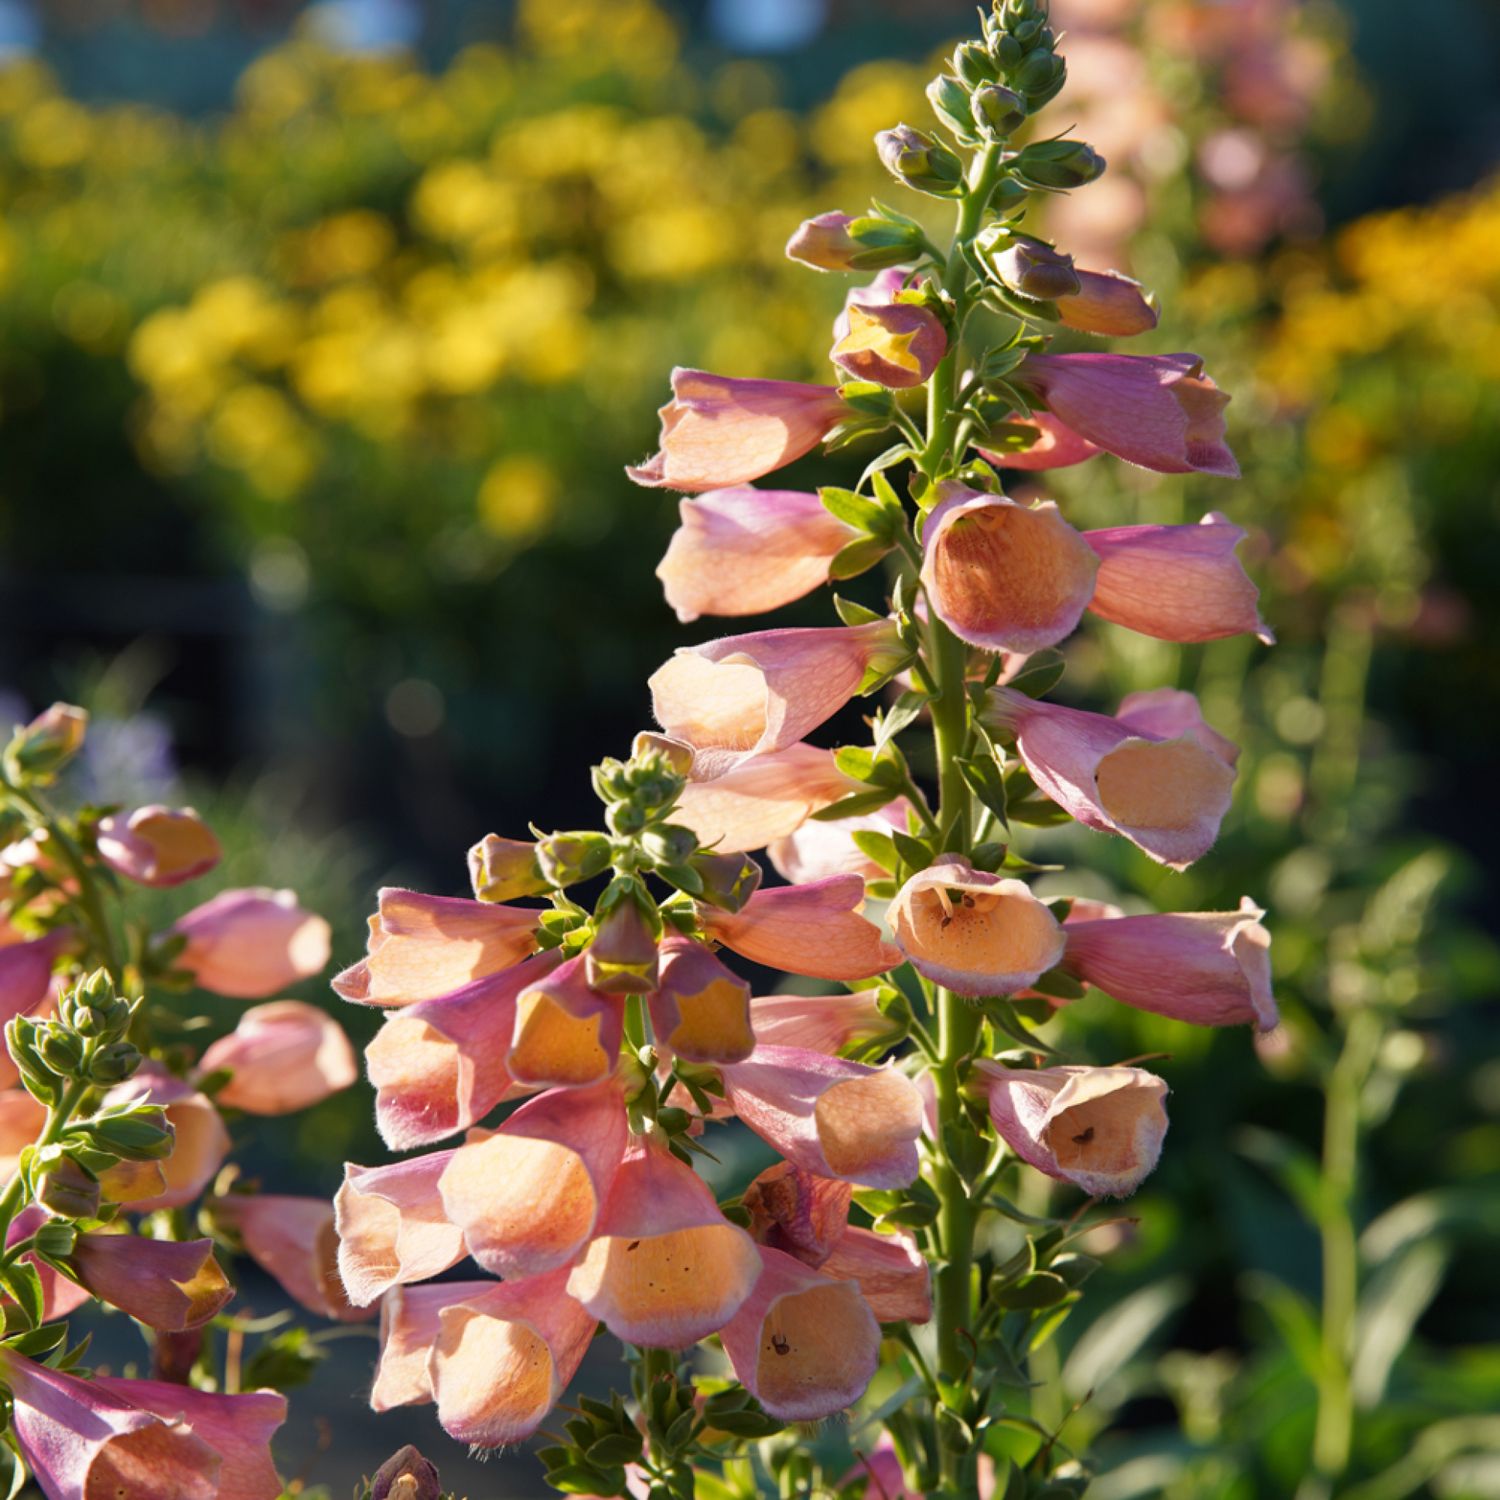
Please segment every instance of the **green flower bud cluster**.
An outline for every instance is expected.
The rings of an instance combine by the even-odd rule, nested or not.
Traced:
[[[27,1090],[43,1104],[56,1105],[70,1083],[108,1087],[129,1079],[140,1066],[141,1058],[136,1048],[124,1039],[136,1006],[117,996],[108,975],[101,969],[62,994],[56,1018],[40,1020],[25,1016],[14,1017],[6,1026],[6,1041]]]

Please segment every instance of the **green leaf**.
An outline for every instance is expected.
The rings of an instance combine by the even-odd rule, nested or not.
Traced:
[[[1358,1406],[1374,1411],[1382,1401],[1396,1360],[1407,1346],[1417,1323],[1439,1290],[1450,1257],[1447,1247],[1440,1241],[1422,1241],[1412,1247],[1405,1255],[1383,1266],[1363,1290],[1355,1333],[1355,1349],[1352,1370],[1352,1389]]]
[[[1061,679],[1066,669],[1066,661],[1061,652],[1053,648],[1048,648],[1029,657],[1020,672],[1008,682],[1007,687],[1033,698],[1043,698]]]
[[[1149,1285],[1121,1300],[1094,1321],[1077,1340],[1061,1374],[1065,1390],[1077,1400],[1121,1371],[1164,1327],[1189,1296],[1192,1288],[1186,1277],[1176,1276]]]
[[[887,470],[906,460],[916,456],[908,444],[901,442],[891,447],[881,454],[866,467],[861,478],[861,486]],[[904,526],[904,509],[900,518]]]
[[[1030,799],[1020,802],[1010,801],[1008,807],[1010,821],[1027,826],[1045,828],[1060,826],[1072,821],[1071,816],[1065,809],[1050,801],[1039,799]]]
[[[874,749],[877,755],[899,734],[912,724],[926,708],[930,700],[926,694],[915,690],[908,690],[880,715],[875,731]]]
[[[594,1442],[586,1450],[587,1461],[602,1468],[609,1468],[637,1461],[642,1453],[643,1441],[639,1432],[634,1435],[616,1432],[607,1434]],[[688,1419],[691,1426],[692,1414],[687,1413]]]
[[[933,863],[934,853],[928,844],[902,832],[893,829],[891,836],[892,842],[903,863],[914,873],[927,869]]]
[[[845,775],[854,780],[868,783],[875,779],[876,754],[871,748],[859,746],[845,746],[837,749],[834,754],[835,765]]]
[[[64,1321],[44,1324],[5,1339],[5,1346],[29,1358],[36,1359],[49,1353],[64,1343],[68,1335],[68,1326]]]
[[[854,491],[836,487],[826,487],[819,490],[819,497],[824,508],[839,521],[871,536],[883,536],[887,519],[880,503]]]
[[[1036,1310],[1054,1307],[1071,1295],[1072,1289],[1062,1277],[1045,1270],[1012,1285],[997,1289],[993,1296],[998,1305],[1009,1310]]]
[[[835,609],[842,623],[850,627],[880,621],[884,616],[857,603],[834,595],[833,600]]]
[[[1004,779],[994,760],[988,757],[980,759],[960,759],[956,763],[965,781],[973,792],[1002,825],[1008,828],[1008,808]]]
[[[888,789],[876,789],[871,791],[856,793],[812,814],[813,819],[820,821],[834,821],[875,811],[887,805],[896,794]]]
[[[888,872],[895,872],[900,858],[891,836],[876,830],[855,830],[852,836],[855,844],[864,854],[882,869]]]
[[[19,1311],[26,1319],[30,1328],[35,1330],[42,1324],[44,1315],[44,1293],[39,1273],[30,1262],[17,1261],[0,1267],[0,1283],[14,1301]]]
[[[1031,988],[1044,995],[1061,1000],[1076,1000],[1082,998],[1087,992],[1086,986],[1062,969],[1058,967],[1046,972],[1033,983]]]

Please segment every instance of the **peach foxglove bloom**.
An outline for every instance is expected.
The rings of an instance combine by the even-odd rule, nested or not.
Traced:
[[[679,501],[681,523],[656,571],[663,584],[666,601],[684,624],[704,616],[741,616],[769,612],[804,596],[829,581],[829,563],[861,533],[828,513],[816,494],[740,487],[713,491]]]
[[[601,1082],[613,1074],[621,1046],[624,1002],[620,996],[597,993],[586,986],[586,959],[577,956],[530,980],[517,991],[515,1017],[507,1068],[518,1085],[537,1087],[587,1087]]]
[[[979,449],[981,456],[996,467],[1030,471],[1041,471],[1074,466],[1098,455],[1102,450],[1099,445],[1091,443],[1046,411],[1036,411],[1025,417],[1015,417],[1006,422],[1003,430],[1019,438],[1032,438],[1028,446],[1012,450]],[[993,442],[999,434],[992,431],[989,441]]]
[[[786,245],[787,258],[817,270],[845,272],[870,269],[912,258],[917,252],[917,231],[905,232],[886,220],[874,226],[879,232],[870,236],[850,234],[850,227],[858,221],[848,215],[835,211],[821,214],[802,223]]]
[[[880,306],[851,305],[847,311],[848,331],[834,344],[832,361],[853,379],[868,381],[893,389],[913,388],[926,383],[948,350],[948,335],[940,319],[927,308],[914,304],[893,302]]]
[[[521,990],[553,969],[559,958],[546,952],[500,973],[476,980],[453,993],[412,1005],[391,1015],[366,1049],[366,1072],[377,1090],[377,1127],[391,1149],[403,1150],[432,1143],[477,1123],[502,1100],[528,1091],[516,1084],[505,1066],[516,1019],[516,999]]]
[[[900,266],[884,269],[866,285],[853,288],[847,293],[844,306],[833,325],[833,337],[836,343],[849,337],[854,327],[853,316],[856,310],[874,310],[892,306],[896,297],[907,285],[910,273]]]
[[[247,1254],[300,1305],[324,1317],[341,1321],[358,1321],[368,1314],[350,1303],[339,1274],[339,1245],[333,1204],[322,1198],[259,1194],[251,1195],[229,1194],[213,1200],[213,1215],[238,1233]]]
[[[452,1149],[406,1159],[374,1169],[346,1163],[344,1181],[334,1199],[339,1274],[349,1301],[355,1306],[368,1306],[393,1286],[426,1279],[450,1268],[467,1254],[461,1227],[449,1220],[439,1189],[441,1177],[456,1153]]]
[[[858,693],[869,670],[885,671],[906,657],[893,621],[879,620],[856,626],[778,629],[720,639],[681,649],[649,679],[655,717],[669,736],[694,748],[694,780],[713,780],[750,758],[788,749],[837,712]]]
[[[913,1083],[894,1068],[878,1068],[795,1048],[759,1046],[747,1061],[721,1069],[728,1101],[737,1116],[790,1162],[812,1173],[875,1188],[908,1187],[918,1173],[917,1141],[922,1127],[922,1098]]]
[[[757,379],[737,379],[679,367],[672,374],[673,399],[661,410],[661,449],[644,463],[626,471],[638,485],[697,493],[749,483],[791,463],[814,449],[846,415],[846,408],[836,387]]]
[[[1230,804],[1235,772],[1223,738],[1202,726],[1171,734],[1158,733],[1122,713],[1114,718],[1033,700],[1009,689],[992,689],[986,722],[1014,731],[1018,753],[1040,790],[1086,826],[1123,835],[1158,862],[1179,870],[1191,864],[1211,847]]]
[[[215,1104],[197,1089],[148,1062],[129,1080],[111,1089],[104,1099],[107,1105],[142,1099],[164,1107],[166,1119],[175,1134],[171,1154],[162,1161],[142,1163],[126,1162],[119,1164],[128,1170],[122,1176],[135,1177],[134,1168],[160,1169],[163,1190],[129,1200],[132,1211],[146,1212],[185,1205],[196,1199],[221,1168],[232,1144]],[[148,1180],[155,1174],[149,1170],[143,1174]]]
[[[1071,922],[1066,925],[1067,950],[1063,963],[1069,973],[1131,1007],[1202,1025],[1254,1024],[1262,1032],[1274,1028],[1279,1018],[1270,980],[1269,935],[1261,923],[1264,913],[1246,896],[1238,912],[1150,914]]]
[[[974,1065],[986,1088],[991,1119],[997,1132],[1024,1161],[1055,1178],[1073,1183],[1091,1195],[1123,1197],[1133,1193],[1156,1164],[1168,1123],[1163,1103],[1168,1090],[1163,1080],[1139,1068],[1059,1066],[1034,1071],[1014,1070],[983,1060]]]
[[[1079,283],[1078,292],[1058,297],[1057,302],[1060,319],[1064,326],[1080,331],[1108,337],[1132,336],[1155,329],[1160,318],[1157,310],[1143,293],[1139,283],[1114,270],[1100,272],[1080,269],[1075,272]]]
[[[1224,439],[1224,408],[1229,400],[1202,371],[1202,361],[1195,355],[1130,356],[1099,353],[1031,354],[1014,378],[1041,397],[1053,415],[1087,441],[1141,467],[1167,473],[1201,472],[1237,478],[1240,470]]]
[[[847,1227],[820,1268],[828,1276],[857,1283],[861,1294],[879,1322],[927,1323],[932,1315],[931,1272],[914,1239],[903,1232],[886,1234],[855,1226]]]
[[[534,842],[512,840],[489,834],[468,851],[468,863],[474,895],[477,900],[494,903],[506,902],[543,893],[549,888],[541,875]]]
[[[188,940],[174,966],[189,971],[198,987],[231,999],[265,999],[300,981],[322,973],[330,957],[330,927],[323,918],[301,909],[293,892],[262,887],[227,890],[183,915],[169,931]]]
[[[840,874],[857,874],[867,880],[883,879],[886,871],[859,848],[852,835],[859,831],[889,834],[893,828],[903,833],[907,832],[910,803],[899,797],[876,812],[828,821],[810,819],[792,833],[767,845],[766,855],[775,869],[791,884],[806,884]]]
[[[595,1333],[598,1320],[565,1291],[569,1273],[563,1271],[495,1284],[461,1301],[450,1301],[441,1309],[429,1363],[431,1385],[441,1425],[451,1438],[478,1447],[494,1447],[522,1441],[536,1431],[570,1383]]]
[[[69,1259],[80,1281],[90,1294],[154,1329],[176,1333],[203,1325],[230,1301],[234,1293],[215,1257],[211,1240],[176,1242],[126,1234],[80,1233]]]
[[[431,1356],[441,1328],[442,1309],[488,1293],[496,1284],[490,1279],[445,1282],[416,1286],[395,1286],[382,1298],[380,1313],[380,1350],[370,1401],[371,1409],[381,1413],[400,1406],[427,1403],[434,1399],[430,1371]]]
[[[748,1233],[725,1220],[703,1179],[650,1136],[633,1142],[622,1163],[590,1244],[567,1276],[567,1291],[619,1339],[647,1347],[684,1348],[721,1329],[747,1299],[762,1268],[758,1250]]]
[[[942,860],[910,878],[892,902],[887,915],[899,949],[921,974],[939,984],[967,996],[1005,995],[1028,987],[1063,958],[1065,935],[1053,914],[1023,882],[973,870],[966,860],[946,855]]]
[[[737,914],[699,906],[700,921],[708,935],[753,962],[812,978],[846,981],[864,979],[900,964],[899,951],[881,939],[879,928],[859,915],[865,896],[863,879],[857,875],[840,875],[802,885],[758,890]]]
[[[469,1253],[488,1271],[508,1279],[531,1277],[570,1264],[594,1233],[602,1207],[616,1179],[627,1144],[628,1130],[623,1093],[611,1083],[587,1090],[553,1090],[523,1104],[495,1131],[456,1149],[438,1182],[445,1214],[462,1231]]]
[[[0,1091],[0,1179],[8,1179],[17,1167],[21,1150],[35,1141],[45,1127],[48,1110],[24,1089],[13,1086]]]
[[[332,983],[335,991],[347,1000],[388,1007],[403,1006],[449,994],[477,980],[510,968],[534,951],[538,911],[454,898],[435,897],[397,888],[381,889],[378,912],[371,920],[367,957],[339,974]]]
[[[0,1026],[14,1017],[32,1012],[47,998],[51,986],[53,963],[70,943],[72,936],[70,929],[58,929],[41,937],[0,946]]]
[[[1116,527],[1082,534],[1101,561],[1090,609],[1102,618],[1155,638],[1178,642],[1204,642],[1251,632],[1268,646],[1276,639],[1258,615],[1259,591],[1236,556],[1236,546],[1247,534],[1218,513],[1209,513],[1198,525]]]
[[[785,1160],[761,1172],[744,1192],[742,1202],[751,1219],[750,1229],[757,1242],[793,1256],[814,1267],[822,1266],[845,1231],[853,1192],[853,1184],[813,1173]]]
[[[1063,520],[1054,502],[1027,507],[1002,496],[979,493],[951,483],[939,491],[942,497],[925,522],[922,582],[931,608],[960,639],[988,650],[1028,654],[1054,644],[1072,633],[1093,596],[1099,559],[1082,534]]]
[[[352,1047],[339,1025],[318,1007],[288,999],[246,1010],[234,1031],[208,1046],[198,1064],[203,1074],[228,1068],[233,1075],[216,1096],[218,1103],[259,1115],[280,1115],[307,1109],[357,1081],[358,1071]]]
[[[138,883],[154,887],[173,887],[198,877],[215,867],[221,858],[221,848],[215,835],[194,809],[173,809],[153,804],[126,814],[111,814],[100,821],[97,831],[97,848],[102,860],[118,873]]]
[[[832,751],[801,743],[773,753],[748,758],[712,781],[691,781],[685,788],[673,815],[674,821],[693,830],[702,845],[726,854],[765,847],[796,832],[815,812],[863,788],[837,768]]]
[[[702,945],[685,939],[669,940],[664,948],[660,986],[649,1002],[653,1031],[659,1045],[690,1062],[717,1064],[739,1062],[749,1055],[755,1044],[750,1018],[750,987]]]
[[[872,1039],[890,1028],[878,1008],[878,989],[850,993],[810,996],[792,994],[753,998],[750,1003],[750,1022],[757,1044],[805,1049],[832,1055],[853,1042]]]
[[[853,1283],[833,1279],[775,1249],[761,1248],[764,1270],[749,1298],[720,1332],[724,1349],[739,1380],[770,1414],[786,1421],[816,1421],[851,1406],[864,1393],[878,1366],[880,1332],[877,1320]]]
[[[231,1395],[198,1391],[172,1382],[96,1377],[92,1384],[167,1423],[184,1423],[222,1459],[215,1500],[277,1500],[283,1491],[270,1452],[271,1438],[286,1419],[286,1398],[271,1389]],[[140,1494],[171,1494],[174,1500],[188,1500],[186,1493],[162,1487]],[[106,1489],[103,1494],[113,1497],[117,1491]]]

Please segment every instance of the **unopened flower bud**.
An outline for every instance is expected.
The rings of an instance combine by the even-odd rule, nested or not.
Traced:
[[[150,805],[126,814],[112,814],[99,821],[96,839],[99,855],[113,870],[131,880],[148,887],[171,888],[201,876],[219,863],[222,850],[217,838],[195,809]]]
[[[600,903],[601,907],[610,902],[608,909],[597,921],[594,937],[585,957],[585,983],[591,991],[613,994],[647,994],[656,988],[658,964],[658,926],[643,908],[645,893],[633,882],[618,882]]]
[[[818,270],[837,272],[854,270],[858,246],[847,231],[853,220],[851,216],[833,210],[803,222],[788,241],[785,252],[788,258]]]
[[[620,802],[607,808],[605,821],[611,832],[621,837],[629,837],[638,833],[645,827],[648,821],[648,813],[635,802]]]
[[[562,887],[590,879],[608,867],[612,853],[610,841],[604,834],[592,832],[554,834],[535,845],[537,863],[547,885]]]
[[[972,99],[973,116],[981,132],[992,139],[1004,139],[1013,133],[1026,120],[1028,113],[1025,100],[1012,90],[998,84],[990,84],[976,90]]]
[[[651,830],[642,836],[641,847],[655,863],[673,865],[686,863],[699,848],[698,836],[690,829],[678,825],[668,824]]]
[[[665,768],[678,777],[685,778],[689,775],[693,762],[693,751],[691,746],[663,735],[643,731],[636,735],[632,744],[632,760],[641,760],[650,755],[657,756]]]
[[[959,79],[943,73],[927,86],[926,95],[938,119],[961,139],[973,138],[975,120],[971,109],[969,91]]]
[[[717,854],[705,851],[693,857],[691,867],[702,880],[703,888],[698,899],[722,910],[732,913],[740,911],[759,887],[764,873],[761,866],[747,854]]]
[[[939,196],[955,196],[963,180],[962,162],[954,152],[931,135],[904,124],[879,133],[875,139],[880,160],[894,176],[910,187]]]
[[[91,1081],[103,1085],[111,1085],[122,1082],[132,1077],[140,1067],[142,1060],[139,1050],[127,1041],[119,1040],[110,1043],[99,1050],[91,1061],[89,1075]]]
[[[129,1113],[103,1116],[87,1122],[80,1132],[101,1150],[127,1161],[161,1160],[171,1155],[175,1140],[175,1133],[162,1106],[147,1105],[134,1109]]]
[[[1028,238],[993,237],[990,242],[993,248],[981,245],[981,252],[996,279],[1009,290],[1023,296],[1042,301],[1051,301],[1079,293],[1081,283],[1070,256],[1061,253],[1039,240]]]
[[[70,1157],[64,1156],[47,1168],[38,1182],[37,1199],[49,1212],[62,1218],[83,1219],[96,1217],[100,1206],[101,1192],[99,1181]],[[71,1228],[58,1224],[57,1230],[67,1229],[69,1243],[48,1251],[56,1256],[71,1252]],[[62,1235],[53,1235],[51,1243],[61,1242]]]
[[[953,58],[953,66],[960,79],[972,88],[978,88],[997,79],[998,73],[995,63],[986,49],[977,43],[969,42],[958,47]]]
[[[88,714],[83,708],[57,702],[17,731],[6,748],[4,758],[6,766],[18,780],[50,781],[82,746],[88,723]]]
[[[1026,147],[1015,160],[1015,168],[1025,180],[1038,187],[1062,190],[1080,187],[1097,179],[1105,171],[1106,161],[1084,142],[1069,140],[1035,142]]]
[[[77,1239],[77,1231],[73,1225],[53,1219],[44,1223],[35,1230],[33,1236],[38,1253],[55,1258],[65,1257],[73,1252]],[[98,1185],[87,1172],[82,1174],[93,1184],[93,1209],[85,1212],[57,1209],[43,1197],[41,1201],[55,1212],[71,1217],[93,1217],[97,1211],[98,1201]],[[47,1178],[43,1177],[44,1187]]]
[[[491,833],[469,850],[468,859],[472,887],[477,900],[490,903],[501,903],[544,892],[549,886],[541,872],[535,843],[501,838]]]
[[[847,312],[849,331],[833,348],[832,361],[856,380],[867,380],[894,389],[912,388],[926,383],[948,350],[948,335],[940,319],[927,308],[906,302],[871,306],[852,304]]]
[[[73,1077],[82,1062],[83,1043],[77,1035],[54,1023],[47,1025],[37,1038],[36,1049],[48,1067],[62,1077]]]
[[[438,1471],[415,1447],[409,1445],[402,1448],[381,1466],[372,1480],[369,1500],[441,1500],[441,1486]]]

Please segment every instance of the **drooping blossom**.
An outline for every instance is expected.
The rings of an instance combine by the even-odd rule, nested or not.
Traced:
[[[1023,1160],[1052,1177],[1073,1183],[1091,1195],[1122,1197],[1133,1193],[1156,1164],[1168,1123],[1163,1103],[1168,1089],[1163,1080],[1140,1068],[1059,1066],[1033,1071],[1013,1069],[982,1059],[974,1065],[987,1094],[990,1115],[996,1131]]]
[[[892,902],[887,914],[898,948],[922,975],[960,994],[974,996],[1005,995],[1027,988],[1062,959],[1065,935],[1050,909],[1022,882],[974,870],[965,859],[950,855],[909,879]]]
[[[477,900],[493,903],[506,902],[545,892],[549,887],[539,868],[535,842],[512,840],[490,833],[469,849],[467,859],[473,892]]]
[[[234,1031],[212,1042],[198,1062],[201,1075],[227,1068],[232,1076],[215,1096],[221,1104],[259,1115],[280,1115],[307,1109],[356,1082],[359,1073],[352,1047],[340,1026],[318,1007],[287,999],[252,1008],[244,1013]]]
[[[484,902],[432,896],[395,887],[380,890],[378,912],[371,918],[367,957],[339,974],[333,981],[333,989],[347,1000],[389,1007],[403,1006],[449,994],[470,983],[510,968],[534,951],[538,911]]]
[[[447,995],[419,1002],[393,1013],[366,1049],[366,1071],[377,1092],[377,1125],[385,1142],[397,1151],[430,1144],[475,1124],[503,1100],[529,1091],[515,1083],[506,1066],[516,1015],[516,1000],[521,989],[552,970],[559,958],[555,952],[538,955],[502,972],[478,979]]]
[[[1202,1025],[1252,1024],[1264,1032],[1278,1024],[1278,1010],[1272,991],[1268,933],[1261,923],[1264,912],[1245,896],[1238,912],[1146,914],[1067,922],[1065,929],[1067,946],[1062,965],[1070,974],[1135,1008]]]
[[[187,940],[174,966],[190,973],[198,986],[215,994],[238,999],[265,999],[292,985],[323,972],[331,952],[330,926],[324,919],[301,908],[293,891],[261,887],[226,890],[185,914],[168,931]]]
[[[824,1177],[844,1179],[871,1188],[893,1188],[909,1186],[918,1173],[917,1141],[922,1125],[922,1096],[907,1077],[892,1067],[877,1068],[807,1050],[759,1045],[747,1060],[721,1069],[726,1096],[736,1115],[791,1163]]]
[[[743,616],[771,611],[792,602],[829,581],[829,565],[840,550],[861,534],[829,513],[816,494],[740,487],[713,491],[679,501],[681,523],[655,573],[663,584],[666,601],[684,624],[704,616]]]
[[[468,1254],[461,1226],[450,1220],[439,1189],[440,1179],[456,1152],[450,1149],[371,1168],[349,1163],[334,1202],[338,1273],[349,1301],[355,1306],[369,1306],[393,1286],[427,1279],[448,1269]]]
[[[1060,297],[1057,302],[1059,317],[1064,326],[1083,332],[1110,337],[1133,336],[1156,329],[1159,319],[1157,309],[1143,293],[1139,283],[1117,271],[1109,270],[1103,272],[1078,269],[1079,292]]]
[[[838,338],[831,355],[834,363],[853,379],[868,381],[893,389],[910,389],[926,383],[948,351],[948,335],[940,319],[929,308],[909,303],[893,302],[874,306],[853,304],[846,310],[847,331]]]
[[[32,1013],[46,999],[51,987],[53,964],[75,939],[71,928],[57,928],[41,937],[0,945],[0,1027],[16,1016]]]
[[[218,864],[222,851],[216,836],[195,810],[150,805],[126,814],[111,814],[100,820],[97,830],[97,849],[102,860],[114,870],[139,884],[155,887],[172,887],[199,877]]]
[[[159,1169],[164,1188],[145,1197],[129,1199],[131,1210],[141,1212],[184,1206],[198,1197],[220,1169],[230,1150],[230,1137],[213,1102],[191,1084],[148,1062],[129,1080],[112,1088],[105,1097],[105,1105],[142,1101],[162,1106],[175,1137],[170,1155],[159,1162],[140,1163],[124,1162],[106,1173],[106,1179],[124,1167],[123,1177],[133,1177],[136,1165],[149,1169],[144,1175],[148,1180]]]
[[[750,1007],[750,1026],[758,1044],[824,1052],[831,1055],[856,1041],[874,1038],[889,1028],[877,1005],[879,990],[813,996],[785,994],[751,998]]]
[[[326,1199],[286,1195],[228,1193],[212,1201],[213,1215],[239,1235],[247,1254],[300,1305],[324,1317],[340,1321],[358,1321],[368,1314],[350,1302],[339,1274],[338,1257],[339,1246],[333,1204]]]
[[[907,832],[910,805],[905,798],[896,798],[878,811],[831,820],[809,819],[793,832],[767,845],[766,854],[773,867],[791,884],[805,884],[843,874],[857,874],[867,880],[883,879],[886,871],[860,848],[853,838],[857,832],[889,834],[892,829]]]
[[[720,1331],[724,1349],[740,1382],[770,1414],[786,1421],[817,1421],[847,1408],[863,1394],[878,1367],[880,1332],[878,1322],[854,1283],[836,1280],[775,1249],[763,1247],[760,1252],[764,1268],[750,1296]]]
[[[684,1348],[721,1329],[747,1299],[762,1269],[758,1249],[746,1231],[726,1221],[704,1181],[650,1136],[635,1140],[624,1158],[589,1245],[568,1274],[566,1290],[622,1340],[648,1347]]]
[[[842,708],[859,690],[867,672],[897,665],[905,656],[893,622],[882,620],[854,626],[779,629],[723,638],[677,651],[649,680],[655,716],[666,734],[694,749],[693,779],[713,780],[753,757],[788,749]]]
[[[1200,472],[1238,478],[1239,468],[1224,440],[1224,408],[1230,399],[1203,372],[1202,360],[1192,354],[1135,356],[1099,353],[1031,354],[1013,378],[1038,396],[1057,419],[1087,441],[1141,467],[1167,473]]]
[[[1209,513],[1198,525],[1117,527],[1082,533],[1100,561],[1090,610],[1102,618],[1150,636],[1176,642],[1206,642],[1251,632],[1267,645],[1276,639],[1261,619],[1258,608],[1259,592],[1236,556],[1236,547],[1247,533],[1218,513]]]
[[[86,1292],[158,1331],[177,1332],[199,1327],[218,1313],[231,1299],[234,1293],[215,1257],[210,1239],[177,1242],[127,1234],[80,1232],[68,1259]]]
[[[785,749],[744,759],[728,772],[709,781],[693,780],[684,788],[673,819],[696,834],[701,844],[725,853],[745,851],[769,846],[795,833],[817,811],[865,788],[838,769],[831,751],[800,742]]]
[[[785,252],[788,258],[817,270],[842,272],[854,269],[854,259],[860,248],[847,232],[854,217],[837,211],[829,211],[804,221],[793,234],[788,242]]]
[[[858,875],[840,875],[801,885],[758,890],[738,913],[699,906],[700,919],[707,934],[750,961],[808,977],[844,981],[865,979],[900,964],[899,951],[881,939],[879,928],[859,915],[865,900],[864,880]]]
[[[1099,559],[1084,537],[1066,522],[1052,501],[1031,508],[999,495],[985,494],[949,483],[924,524],[922,582],[931,608],[960,639],[988,650],[1029,654],[1056,643],[1072,633],[1093,596]]]
[[[1026,446],[1013,448],[981,447],[979,451],[984,459],[997,467],[1028,471],[1041,471],[1074,466],[1098,455],[1104,449],[1082,437],[1047,411],[1036,411],[1024,417],[1013,417],[986,439],[993,445],[999,436],[1009,435],[1019,441],[1026,441]]]
[[[624,1004],[622,996],[597,993],[587,986],[587,964],[581,955],[535,976],[517,990],[515,1017],[506,1066],[516,1084],[528,1087],[586,1087],[602,1082],[613,1073],[621,1045]]]
[[[737,1062],[748,1056],[755,1043],[750,1020],[751,988],[702,944],[679,938],[664,943],[660,984],[648,1003],[656,1042],[685,1061],[714,1064]]]
[[[749,483],[789,464],[815,448],[848,412],[836,387],[757,379],[737,379],[678,367],[672,374],[673,399],[661,409],[661,451],[626,472],[638,485],[697,493]]]
[[[1008,688],[991,689],[986,721],[1015,733],[1017,751],[1040,790],[1087,827],[1122,834],[1158,862],[1182,870],[1211,848],[1232,798],[1234,746],[1199,722],[1163,733],[1156,715],[1132,716],[1128,698],[1114,718],[1033,700]]]
[[[461,1230],[468,1252],[489,1272],[510,1279],[539,1275],[570,1264],[593,1235],[624,1158],[628,1137],[624,1098],[618,1085],[612,1082],[590,1089],[550,1091],[520,1106],[495,1130],[454,1150],[439,1179],[438,1188],[446,1217]]]

